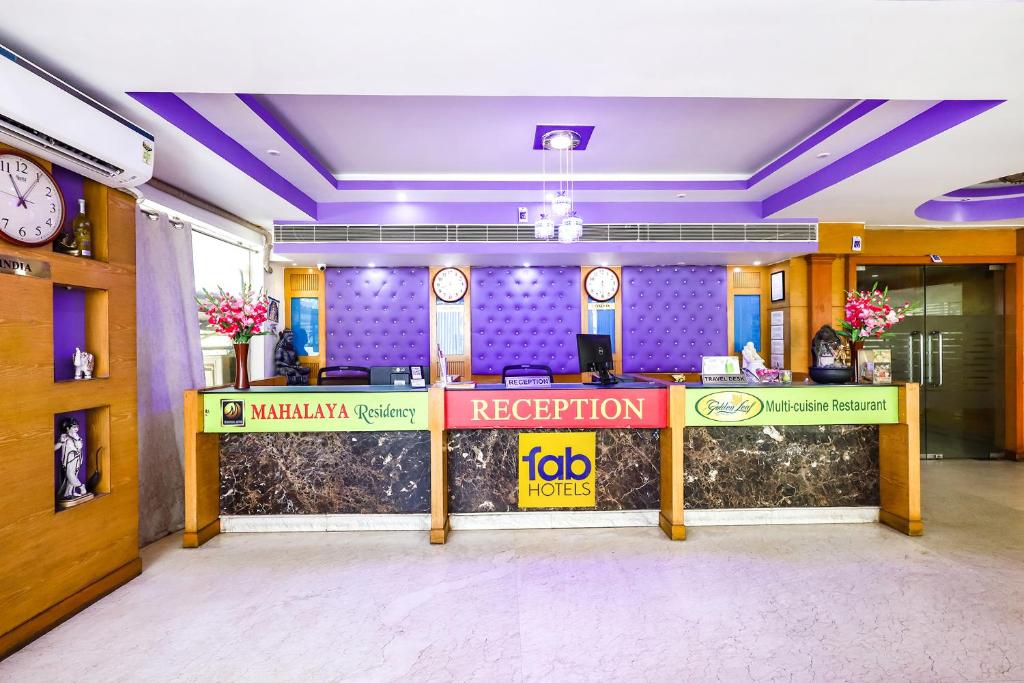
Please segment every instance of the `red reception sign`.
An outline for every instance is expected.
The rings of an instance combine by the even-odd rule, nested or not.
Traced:
[[[445,395],[445,421],[447,429],[506,428],[625,428],[661,428],[667,426],[667,393],[663,388],[651,389],[570,389],[534,390],[471,390],[448,391]]]

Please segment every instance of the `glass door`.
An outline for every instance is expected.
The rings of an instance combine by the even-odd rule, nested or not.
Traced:
[[[921,448],[923,458],[988,458],[1001,447],[1004,422],[1003,399],[1004,334],[1003,321],[1003,272],[1000,266],[970,265],[903,266],[863,266],[857,273],[857,289],[870,289],[872,285],[887,287],[894,303],[910,303],[907,317],[894,327],[890,338],[865,342],[867,348],[888,347],[892,350],[894,380],[921,383]]]

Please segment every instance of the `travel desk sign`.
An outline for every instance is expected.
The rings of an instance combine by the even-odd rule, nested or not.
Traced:
[[[518,493],[518,508],[592,508],[596,506],[595,486],[596,474],[596,432],[563,432],[541,433],[534,432],[519,434]]]
[[[898,388],[892,386],[759,388],[748,386],[734,389],[686,389],[685,426],[733,426],[859,424],[890,424],[898,422]]]
[[[271,393],[210,393],[204,395],[204,431],[212,433],[251,432],[332,432],[428,430],[426,392],[291,393],[275,392]]]

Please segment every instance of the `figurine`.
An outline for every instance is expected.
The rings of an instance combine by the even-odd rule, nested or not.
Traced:
[[[823,325],[813,337],[811,349],[814,367],[824,368],[835,367],[849,367],[849,356],[842,339],[830,325]]]
[[[76,418],[64,418],[60,424],[60,434],[54,447],[54,451],[61,451],[61,473],[59,487],[57,493],[58,503],[65,507],[69,506],[68,502],[82,502],[93,497],[87,490],[85,485],[79,480],[79,472],[81,468],[84,456],[83,447],[83,440],[80,434],[80,426]]]
[[[74,379],[92,379],[92,374],[95,363],[94,355],[87,352],[83,352],[80,348],[76,347],[73,359],[75,370],[75,374]]]
[[[287,379],[287,385],[305,385],[309,384],[310,369],[299,364],[298,355],[294,348],[294,332],[289,328],[284,328],[281,333],[279,341],[275,349],[275,368],[277,374],[284,375]]]
[[[759,372],[766,369],[765,363],[756,350],[752,342],[747,342],[743,348],[741,353],[743,361],[742,365],[743,373],[748,381],[760,382]]]

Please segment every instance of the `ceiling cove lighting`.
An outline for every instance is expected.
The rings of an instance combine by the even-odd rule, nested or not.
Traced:
[[[557,229],[557,237],[560,242],[567,243],[578,241],[582,236],[582,219],[577,216],[574,210],[573,151],[579,146],[581,139],[579,134],[572,130],[555,130],[547,132],[542,138],[542,210],[534,226],[534,237],[539,240],[549,240],[555,237],[556,232],[553,217],[563,218]],[[547,192],[547,155],[549,151],[556,151],[558,159],[557,191],[552,193]]]

